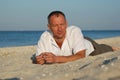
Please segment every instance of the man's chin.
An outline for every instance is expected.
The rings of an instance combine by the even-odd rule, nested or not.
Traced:
[[[65,37],[61,36],[57,36],[56,38],[59,39],[63,39]]]
[[[62,39],[66,36],[62,35],[57,35],[55,36],[54,37],[54,38],[58,39]]]
[[[63,37],[57,37],[57,39],[63,39]]]

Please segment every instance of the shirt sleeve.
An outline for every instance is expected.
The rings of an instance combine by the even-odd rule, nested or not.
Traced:
[[[46,42],[47,38],[46,40],[47,36],[47,34],[46,36],[47,32],[44,32],[41,36],[39,40],[37,45],[37,49],[36,56],[40,55],[41,53],[46,51],[46,47],[47,41]]]
[[[40,55],[44,50],[44,43],[41,37],[39,41],[38,40],[37,49],[36,56]]]
[[[73,27],[72,31],[71,32],[72,43],[73,53],[75,54],[80,51],[83,50],[87,49],[85,47],[85,45],[83,35],[80,28],[76,27]]]

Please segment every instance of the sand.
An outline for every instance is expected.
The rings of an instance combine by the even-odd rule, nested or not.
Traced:
[[[32,46],[11,47],[5,48],[0,48],[0,80],[120,80],[120,50],[112,52],[108,52],[100,55],[94,56],[89,56],[85,58],[70,62],[66,63],[58,64],[47,64],[41,65],[37,64],[33,64],[31,60],[31,56],[36,52],[36,45],[32,45]],[[103,43],[108,44],[115,47],[120,47],[120,37],[112,37],[114,38],[110,38],[95,40],[99,43]]]

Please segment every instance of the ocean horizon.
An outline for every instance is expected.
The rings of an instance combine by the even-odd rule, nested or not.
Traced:
[[[0,31],[0,48],[8,47],[21,46],[36,45],[37,45],[37,43],[41,35],[45,30],[40,30],[42,31]],[[98,39],[107,38],[120,36],[120,30],[83,30],[82,33],[83,31],[83,35],[89,37],[93,39]]]

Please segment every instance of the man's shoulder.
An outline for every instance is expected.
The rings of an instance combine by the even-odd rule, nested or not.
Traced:
[[[78,27],[73,25],[71,26],[70,26],[66,29],[69,31],[80,30],[81,30],[80,27]]]
[[[47,36],[47,38],[52,35],[50,31],[48,30],[47,30],[43,32],[41,36],[42,38],[46,38]]]
[[[67,34],[71,34],[69,35],[74,34],[81,33],[81,29],[79,27],[75,26],[69,26],[67,29]]]

